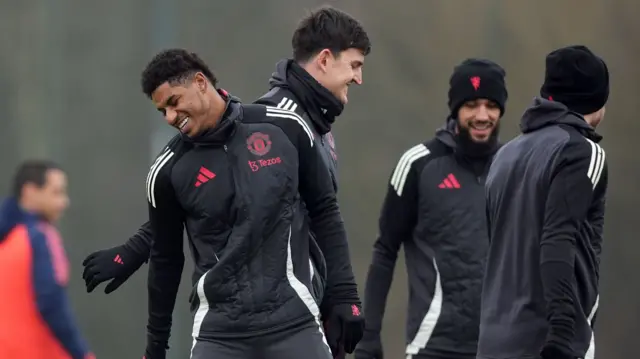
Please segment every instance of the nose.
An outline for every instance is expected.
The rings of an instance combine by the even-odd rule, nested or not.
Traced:
[[[476,114],[476,119],[481,120],[489,120],[489,112],[487,107],[483,104],[479,106],[478,105],[478,110]]]
[[[177,120],[177,113],[176,111],[169,108],[167,108],[165,109],[165,113],[164,115],[165,119],[169,125],[173,126]]]
[[[355,72],[353,80],[353,82],[357,84],[357,85],[361,85],[363,83],[363,79],[362,72],[361,68],[358,68]]]

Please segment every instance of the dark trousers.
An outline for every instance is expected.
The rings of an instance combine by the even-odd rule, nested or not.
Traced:
[[[212,340],[197,340],[192,347],[191,359],[333,359],[323,334],[315,323],[300,328],[264,335],[259,337],[236,339]]]

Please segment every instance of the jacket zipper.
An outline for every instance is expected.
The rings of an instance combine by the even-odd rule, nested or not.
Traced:
[[[240,188],[237,182],[236,178],[232,164],[232,159],[229,153],[228,146],[225,144],[223,147],[225,154],[227,158],[227,164],[234,187],[234,191],[238,191],[237,196],[241,199],[240,203],[242,211],[244,212],[244,206],[242,202],[242,196],[241,198]]]
[[[241,190],[240,186],[237,181],[236,176],[234,172],[234,167],[232,164],[233,156],[229,155],[229,150],[227,144],[224,144],[223,147],[225,154],[227,158],[227,164],[236,194],[236,198],[239,198],[239,204],[241,208],[241,214],[239,215],[246,216],[247,211],[244,202],[243,194]],[[255,310],[254,297],[247,300],[249,301],[247,304],[248,310],[253,311]]]

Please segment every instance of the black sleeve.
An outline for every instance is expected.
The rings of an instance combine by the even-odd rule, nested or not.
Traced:
[[[488,236],[487,237],[489,241],[489,244],[491,241],[491,234],[492,236],[490,217],[489,205],[488,200],[485,204],[485,220],[487,231]],[[486,201],[486,197],[485,195],[485,199]]]
[[[606,193],[608,185],[608,167],[605,160],[600,180],[598,182],[594,192],[594,204],[588,214],[589,223],[590,223],[594,231],[594,235],[591,239],[591,244],[597,255],[598,263],[600,260],[603,237],[606,200]],[[603,161],[605,155],[603,151],[602,155]]]
[[[392,282],[394,270],[399,250],[403,242],[410,239],[417,220],[418,177],[414,162],[408,162],[406,155],[401,157],[392,174],[379,218],[379,232],[378,237],[374,244],[373,255],[366,281],[364,307],[367,331],[379,334],[381,329],[388,293]]]
[[[148,344],[166,345],[169,339],[172,321],[172,316],[184,262],[183,243],[183,233],[184,213],[177,200],[170,181],[170,171],[163,168],[157,169],[149,177],[148,189],[150,229],[155,234],[151,249],[148,279],[148,312],[149,316],[147,329],[148,337]]]
[[[325,296],[323,300],[323,305],[330,306],[343,303],[360,304],[356,283],[351,264],[346,232],[339,208],[331,176],[320,151],[315,145],[313,132],[303,119],[295,114],[295,118],[277,122],[292,141],[298,150],[299,162],[299,191],[308,211],[311,222],[310,227],[325,258],[327,269],[327,280]]]
[[[141,257],[145,258],[145,263],[148,259],[150,254],[153,240],[153,232],[151,228],[151,223],[152,222],[148,221],[141,225],[141,226],[133,236],[127,241],[125,245],[132,250]]]
[[[604,152],[596,143],[578,142],[570,142],[561,150],[555,166],[547,196],[542,234],[540,245],[540,267],[544,297],[547,304],[547,318],[549,322],[549,335],[547,341],[570,351],[574,330],[575,316],[574,303],[576,299],[573,289],[575,285],[574,267],[576,244],[580,223],[586,220],[594,198],[594,189],[600,180],[604,163]]]

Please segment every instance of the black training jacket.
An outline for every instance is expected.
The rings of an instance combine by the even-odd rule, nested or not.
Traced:
[[[276,66],[276,70],[269,81],[271,90],[254,102],[297,112],[310,127],[315,137],[316,144],[321,151],[322,157],[331,175],[336,193],[338,188],[338,159],[333,136],[331,132],[331,127],[336,118],[323,107],[332,108],[342,106],[332,103],[338,100],[307,73],[302,80],[298,80],[290,74],[292,66],[300,67],[288,58],[279,62]],[[324,97],[326,104],[321,102]]]
[[[486,188],[487,210],[491,240],[484,283],[478,357],[484,359],[537,358],[545,343],[551,343],[557,347],[573,353],[576,358],[593,358],[592,332],[591,328],[598,304],[598,280],[604,218],[605,197],[607,186],[607,169],[604,150],[597,144],[601,139],[579,114],[571,112],[562,104],[538,98],[525,113],[521,122],[522,134],[502,147],[495,157],[488,176]]]
[[[270,90],[258,99],[254,103],[272,106],[294,112],[303,118],[314,138],[315,146],[319,151],[332,179],[334,190],[338,191],[338,158],[334,138],[331,132],[331,127],[337,114],[341,113],[341,105],[335,103],[335,98],[309,75],[300,81],[290,74],[292,65],[300,67],[288,58],[277,62],[276,69],[269,81]],[[314,277],[313,286],[314,297],[319,301],[323,298],[326,275],[326,266],[324,258],[312,234],[310,245],[310,254],[312,261],[312,270],[319,275]],[[148,220],[138,230],[125,245],[143,258],[148,258],[153,237]]]
[[[318,307],[310,292],[309,245],[309,228],[304,225],[306,214],[301,210],[300,201],[304,200],[318,243],[326,258],[329,284],[334,290],[331,298],[336,302],[358,303],[356,286],[350,263],[346,236],[331,179],[315,146],[314,137],[305,122],[292,112],[261,105],[246,105],[230,100],[226,111],[218,126],[195,139],[178,136],[163,150],[151,167],[147,180],[147,191],[151,229],[154,234],[149,267],[149,319],[148,332],[151,341],[162,343],[168,340],[172,315],[184,260],[182,245],[183,228],[186,228],[195,264],[191,301],[194,318],[193,335],[201,339],[252,336],[264,332],[280,330],[318,319]]]
[[[391,284],[398,251],[404,245],[409,286],[409,300],[406,331],[408,357],[423,355],[430,358],[475,358],[477,342],[482,276],[488,239],[485,214],[484,183],[492,154],[479,158],[473,158],[462,153],[453,135],[454,121],[449,119],[448,129],[440,129],[435,139],[412,147],[401,156],[392,174],[379,220],[379,236],[374,245],[373,259],[367,276],[364,307],[368,335],[379,336],[387,295]]]

